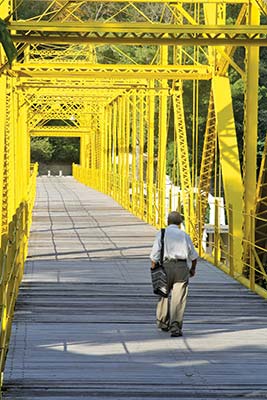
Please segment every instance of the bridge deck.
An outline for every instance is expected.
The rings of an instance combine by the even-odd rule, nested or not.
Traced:
[[[5,375],[5,386],[4,399],[36,400],[125,399],[224,398],[233,399],[242,396],[252,399],[266,396],[267,346],[267,303],[238,284],[206,262],[200,262],[197,276],[191,283],[190,295],[186,314],[183,338],[170,338],[169,334],[157,330],[154,323],[154,315],[156,300],[151,291],[148,256],[154,236],[155,230],[124,210],[111,199],[76,182],[71,178],[38,178],[38,191],[26,270],[17,304]]]

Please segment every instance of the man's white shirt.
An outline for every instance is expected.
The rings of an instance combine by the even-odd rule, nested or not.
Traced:
[[[190,236],[180,229],[179,229],[177,225],[171,224],[165,229],[164,246],[164,260],[172,260],[176,259],[187,260],[194,260],[198,258],[198,254],[195,249]],[[160,260],[161,240],[161,231],[159,231],[156,236],[150,256],[150,259],[155,262],[157,262]]]

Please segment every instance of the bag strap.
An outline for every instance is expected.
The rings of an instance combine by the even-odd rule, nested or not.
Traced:
[[[161,244],[160,259],[160,264],[163,265],[164,255],[164,240],[165,232],[165,228],[162,228],[161,231]]]

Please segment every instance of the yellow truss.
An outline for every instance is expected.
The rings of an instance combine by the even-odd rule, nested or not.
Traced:
[[[42,78],[54,78],[60,74],[60,77],[65,79],[72,80],[76,77],[85,80],[89,80],[93,78],[100,80],[107,79],[136,79],[140,80],[144,79],[148,80],[155,79],[177,79],[177,78],[185,80],[208,80],[212,78],[212,69],[207,65],[170,66],[166,69],[166,65],[106,65],[100,64],[94,65],[83,63],[75,63],[75,65],[63,63],[53,63],[53,65],[46,62],[40,62],[40,66],[36,63],[13,64],[13,71],[18,72],[18,76],[25,78],[27,77]]]
[[[179,45],[218,46],[224,45],[246,46],[251,45],[264,46],[266,41],[267,27],[263,26],[232,25],[216,26],[197,25],[191,26],[178,26],[175,24],[163,24],[159,23],[155,24],[135,23],[100,23],[96,22],[84,23],[60,23],[60,28],[57,22],[27,22],[18,21],[9,23],[9,30],[18,32],[12,35],[13,41],[23,43],[54,43],[67,44],[82,43],[105,44],[113,44],[117,43],[127,45],[135,45],[139,44],[154,45]]]
[[[214,240],[210,254],[216,264],[254,290],[261,293],[254,276],[261,274],[261,280],[266,279],[264,230],[266,226],[266,144],[256,193],[256,166],[259,47],[266,46],[267,26],[260,23],[260,13],[267,14],[266,3],[261,0],[189,0],[181,1],[165,0],[107,1],[79,0],[47,0],[41,12],[30,8],[27,0],[18,2],[16,11],[12,10],[10,0],[1,0],[0,5],[1,17],[6,20],[18,52],[18,59],[10,68],[2,47],[0,47],[0,113],[0,143],[4,150],[0,155],[0,169],[2,210],[0,214],[2,233],[15,232],[13,220],[20,221],[24,211],[32,204],[34,193],[33,186],[35,173],[30,166],[30,136],[53,136],[80,137],[80,165],[73,168],[73,175],[82,182],[112,196],[126,208],[142,219],[159,228],[166,224],[166,214],[169,209],[184,209],[185,229],[193,236],[202,252],[202,233],[208,194],[212,191],[216,180],[220,181],[221,191],[226,203],[225,212],[229,232],[225,244],[220,237],[219,208],[217,200],[215,207]],[[243,167],[240,166],[228,68],[233,68],[245,82]],[[174,151],[177,185],[166,186],[166,160],[172,165],[168,144],[171,138],[174,142]],[[202,100],[196,89],[202,82],[206,84],[211,96],[207,116],[199,115],[199,106]],[[198,148],[200,131],[198,121],[206,118],[206,130],[203,148]],[[246,61],[240,65],[234,56],[237,46],[245,46]],[[190,121],[187,108],[191,88],[195,95],[192,108],[196,120]],[[5,349],[0,361],[3,368],[8,339],[1,334],[1,348]],[[3,327],[10,316],[6,316],[6,299],[2,300]],[[243,275],[243,268],[249,258],[249,283]],[[20,19],[21,7],[27,8],[28,16],[25,20]],[[228,18],[234,7],[236,17],[228,23]],[[2,249],[7,241],[7,236],[2,236]],[[212,178],[212,171],[219,172],[218,177]],[[24,218],[30,223],[30,215],[26,213]],[[55,121],[62,120],[61,126],[56,126]],[[18,262],[21,271],[23,257]],[[202,165],[198,166],[198,153]],[[192,130],[194,138],[188,136]],[[255,264],[259,269],[255,275]]]
[[[267,237],[266,233],[267,229],[267,134],[266,136],[265,143],[259,175],[257,187],[256,206],[255,234],[255,240],[257,256],[256,261],[260,269],[264,269],[266,272],[267,264],[267,257],[265,249],[267,248]]]

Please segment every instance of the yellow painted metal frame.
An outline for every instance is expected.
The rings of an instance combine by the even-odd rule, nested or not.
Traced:
[[[7,231],[1,234],[0,265],[0,272],[1,270],[0,281],[1,311],[1,320],[0,343],[1,348],[0,359],[1,386],[3,382],[3,372],[10,338],[13,314],[20,283],[23,275],[24,265],[27,254],[27,246],[31,222],[31,216],[34,202],[36,186],[37,164],[31,167],[31,170],[28,185],[22,186],[26,195],[24,201],[20,203],[8,225]]]
[[[2,236],[2,275],[14,268],[22,272],[30,217],[28,210],[32,207],[34,176],[30,172],[30,136],[80,137],[80,165],[73,165],[73,175],[80,181],[111,196],[135,215],[158,228],[165,226],[167,211],[177,209],[184,213],[186,230],[191,234],[202,255],[253,290],[267,298],[266,290],[257,283],[266,281],[266,251],[260,239],[266,226],[266,146],[263,155],[262,166],[256,191],[256,163],[258,86],[259,46],[266,46],[267,27],[260,22],[260,14],[267,14],[266,4],[261,0],[197,0],[175,1],[171,0],[99,1],[76,1],[61,0],[47,2],[47,8],[39,15],[33,15],[27,20],[17,20],[11,9],[9,0],[0,3],[0,15],[7,18],[11,35],[18,47],[19,59],[10,67],[0,46],[0,131],[0,145],[4,151],[0,153],[0,196],[2,203],[0,217]],[[193,139],[188,137],[191,128],[185,110],[184,82],[210,80],[210,101],[208,109],[204,145],[202,149],[198,148],[198,120],[192,122]],[[245,82],[243,167],[240,166],[228,69],[230,65]],[[9,305],[6,296],[12,285],[17,289],[19,280],[1,281],[2,311],[2,325],[1,344],[5,350],[0,361],[3,368],[10,327],[6,321],[12,314],[13,300]],[[225,208],[216,197],[211,252],[205,251],[202,234],[204,229],[208,197],[214,185],[214,196],[224,192]],[[177,185],[166,186],[166,159],[168,155],[168,135],[173,135],[175,148],[172,162]],[[86,12],[92,3],[107,7],[112,3],[114,10],[105,20],[92,20]],[[120,59],[120,64],[111,59],[99,64],[97,58],[106,44]],[[233,56],[237,46],[246,46],[245,69],[238,64]],[[234,22],[228,25],[226,18],[229,5],[239,8]],[[200,85],[194,83],[194,117],[198,119],[200,99],[196,89]],[[151,52],[138,65],[133,55],[137,49],[146,53],[149,44]],[[222,213],[226,214],[228,231],[224,233],[219,219]],[[157,7],[159,14],[154,17],[147,12],[147,4]],[[64,120],[65,127],[50,126],[53,120]],[[131,21],[122,22],[125,9],[133,16]],[[201,166],[197,165],[198,154],[201,154]],[[195,153],[190,155],[190,140]]]

